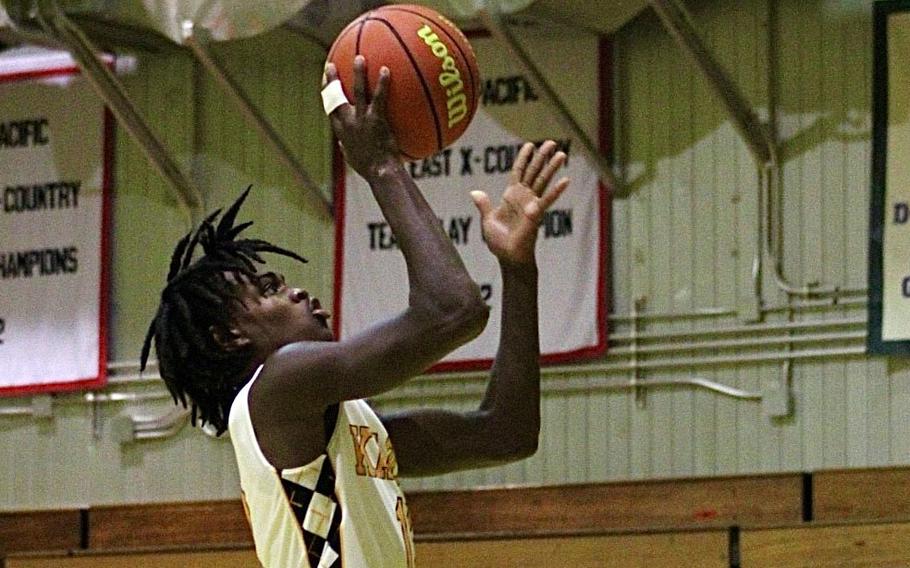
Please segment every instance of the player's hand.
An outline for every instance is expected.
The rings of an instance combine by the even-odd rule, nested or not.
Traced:
[[[488,195],[481,191],[471,191],[471,196],[481,215],[483,234],[489,250],[502,262],[508,264],[531,265],[535,262],[535,247],[539,226],[546,211],[569,186],[569,178],[563,178],[550,187],[551,180],[565,162],[567,156],[562,152],[556,152],[556,142],[546,141],[536,152],[533,144],[527,143],[521,148],[511,171],[507,187],[498,206],[493,207]]]
[[[369,101],[367,95],[366,62],[362,54],[354,58],[354,104],[342,104],[330,114],[330,121],[335,135],[341,144],[346,160],[354,170],[368,181],[391,161],[399,161],[399,152],[387,120],[386,107],[390,78],[390,70],[384,66],[380,69],[378,84]],[[325,84],[329,84],[338,78],[337,68],[330,62],[325,69]]]

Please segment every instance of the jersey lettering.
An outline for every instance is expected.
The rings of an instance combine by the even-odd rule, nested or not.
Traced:
[[[398,476],[397,460],[390,440],[386,437],[384,444],[380,442],[378,433],[372,431],[370,427],[351,424],[349,428],[353,443],[355,462],[355,470],[357,475],[386,480],[395,480]],[[376,457],[375,462],[371,461],[370,448],[375,448]],[[372,440],[373,446],[369,445]]]
[[[398,497],[396,504],[396,516],[400,524],[408,564],[408,568],[415,568],[415,558],[412,539],[412,531],[410,517],[406,503],[402,497]]]

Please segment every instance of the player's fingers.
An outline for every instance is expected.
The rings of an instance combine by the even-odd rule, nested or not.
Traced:
[[[560,151],[551,157],[533,183],[532,189],[536,195],[541,195],[548,185],[557,171],[564,165],[567,157],[565,153]]]
[[[345,116],[352,112],[351,107],[338,78],[337,70],[335,65],[330,63],[326,65],[323,78],[323,87],[321,93],[324,110],[331,117]],[[337,128],[340,125],[333,122],[333,128]]]
[[[548,140],[540,147],[527,168],[521,181],[529,187],[532,187],[537,177],[544,165],[550,158],[555,150],[556,146],[555,142]]]
[[[323,76],[322,87],[324,87],[333,81],[338,79],[338,74],[336,66],[332,63],[326,63]]]
[[[545,211],[549,209],[564,192],[568,187],[570,183],[570,178],[564,177],[558,181],[555,185],[550,188],[540,197],[539,202],[541,210]]]
[[[492,205],[488,195],[482,191],[476,190],[470,192],[470,196],[476,207],[480,213],[481,219],[485,219],[492,211]]]
[[[374,109],[379,115],[384,117],[386,116],[387,106],[388,92],[390,80],[390,71],[388,67],[383,66],[380,70],[378,83],[373,96],[372,105]]]
[[[354,60],[354,86],[355,108],[358,115],[365,113],[367,106],[366,79],[366,63],[365,58],[361,55],[357,55]]]
[[[528,163],[534,151],[534,145],[527,141],[520,150],[518,155],[515,160],[510,174],[509,183],[514,184],[522,183]]]

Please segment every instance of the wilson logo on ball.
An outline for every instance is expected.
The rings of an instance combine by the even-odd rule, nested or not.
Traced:
[[[435,10],[414,4],[391,4],[372,9],[362,14],[341,31],[329,50],[327,60],[335,64],[342,89],[349,100],[353,100],[354,73],[353,62],[358,54],[366,59],[366,92],[372,94],[378,81],[381,68],[388,67],[391,78],[386,99],[386,117],[402,158],[411,161],[427,158],[453,144],[467,129],[478,108],[480,80],[476,57],[468,40],[458,28]]]
[[[464,90],[464,84],[454,58],[450,55],[447,47],[429,25],[425,25],[418,30],[417,35],[430,47],[432,52],[441,62],[442,70],[438,77],[438,83],[446,89],[448,118],[448,127],[451,128],[463,120],[468,115],[467,100]]]

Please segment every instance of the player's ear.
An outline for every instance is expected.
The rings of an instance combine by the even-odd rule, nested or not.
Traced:
[[[247,346],[251,343],[251,339],[243,334],[240,330],[234,327],[228,327],[212,325],[209,330],[216,344],[226,351],[235,351]]]

